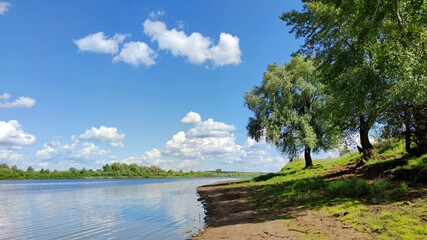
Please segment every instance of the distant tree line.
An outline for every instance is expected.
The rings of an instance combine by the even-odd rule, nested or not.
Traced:
[[[368,159],[377,153],[369,138],[370,132],[375,125],[381,126],[381,133],[384,138],[399,137],[404,139],[407,153],[417,155],[427,153],[427,3],[422,0],[407,1],[403,0],[393,1],[317,0],[304,0],[302,9],[282,13],[281,18],[296,37],[304,39],[304,44],[295,52],[291,61],[281,66],[274,64],[269,65],[260,86],[256,86],[244,96],[247,107],[254,112],[254,117],[250,118],[247,127],[249,135],[257,140],[265,140],[293,158],[304,152],[307,167],[312,166],[311,152],[336,147],[340,139],[357,132],[360,139],[359,151]]]
[[[80,169],[72,167],[67,170],[60,171],[58,170],[41,169],[37,171],[33,167],[29,166],[25,171],[20,169],[16,165],[10,166],[6,164],[0,164],[0,180],[15,179],[68,179],[91,178],[142,178],[191,177],[249,177],[258,175],[261,173],[235,172],[224,172],[216,170],[217,171],[191,171],[185,172],[181,170],[177,171],[169,170],[164,170],[157,166],[141,166],[137,164],[115,163],[103,165],[102,169],[93,170],[84,168]]]

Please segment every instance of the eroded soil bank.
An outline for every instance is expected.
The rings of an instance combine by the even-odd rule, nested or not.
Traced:
[[[333,216],[321,210],[305,209],[304,207],[296,208],[271,209],[261,208],[248,199],[248,191],[254,191],[253,187],[243,184],[218,183],[216,184],[199,187],[198,192],[207,212],[207,226],[197,234],[190,239],[195,240],[234,239],[347,239],[375,239],[377,236],[365,233],[361,233],[346,225],[339,221]],[[264,200],[260,197],[259,202]],[[264,201],[270,200],[266,197]]]

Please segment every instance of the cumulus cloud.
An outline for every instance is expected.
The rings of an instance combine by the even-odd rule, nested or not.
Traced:
[[[91,142],[82,140],[73,135],[68,142],[64,141],[53,141],[45,143],[43,145],[35,154],[35,158],[33,157],[30,164],[38,168],[42,167],[44,168],[48,166],[51,169],[60,169],[64,170],[71,167],[80,168],[85,168],[98,169],[104,164],[113,162],[117,162],[117,157],[108,150],[102,148]]]
[[[29,108],[35,105],[36,101],[35,99],[28,97],[20,97],[12,102],[8,101],[10,99],[11,95],[8,93],[2,93],[4,94],[0,95],[0,108],[12,108],[25,107]]]
[[[29,145],[33,144],[36,140],[35,136],[31,134],[25,133],[22,128],[18,121],[14,120],[11,120],[7,122],[5,121],[0,121],[0,146],[5,146],[13,148],[19,148],[25,145]]]
[[[130,164],[135,163],[141,165],[148,166],[152,166],[152,165],[161,167],[162,168],[167,170],[172,169],[174,165],[174,161],[169,159],[166,159],[161,156],[161,151],[155,148],[153,149],[145,152],[142,156],[136,157],[129,157],[121,160],[119,161],[125,163]]]
[[[23,159],[24,157],[24,155],[17,153],[10,149],[0,149],[0,160],[5,160],[18,161]]]
[[[133,156],[119,159],[110,152],[86,140],[94,140],[107,143],[113,146],[123,146],[122,141],[126,135],[119,133],[118,128],[102,126],[98,128],[93,127],[82,134],[71,138],[71,142],[65,143],[58,141],[53,141],[45,144],[36,154],[36,161],[32,165],[38,166],[37,162],[49,163],[49,167],[54,167],[65,170],[71,166],[78,167],[85,167],[92,166],[97,168],[101,165],[119,162],[130,164],[135,163],[146,166],[155,165],[167,170],[171,169],[176,170],[182,169],[189,170],[210,170],[218,168],[230,168],[245,171],[277,171],[287,162],[283,157],[272,154],[274,149],[265,142],[257,142],[249,137],[243,145],[236,143],[236,137],[232,132],[236,129],[233,125],[209,119],[203,121],[201,115],[195,112],[189,112],[180,120],[184,124],[189,124],[193,126],[187,131],[180,131],[175,134],[162,146],[150,150],[139,156]],[[11,151],[0,151],[0,159],[7,157],[17,159],[22,156],[16,155]]]
[[[10,94],[8,93],[2,93],[4,94],[0,95],[0,100],[6,100],[10,98]]]
[[[190,160],[186,159],[187,160],[183,160],[179,165],[180,170],[181,169],[185,169],[191,167],[193,167],[199,164],[199,162],[194,160]]]
[[[113,127],[100,126],[99,128],[92,127],[92,128],[88,130],[84,133],[79,136],[78,139],[87,140],[94,140],[106,143],[114,147],[122,147],[124,146],[122,141],[125,137],[125,134],[121,133],[119,133],[117,128]]]
[[[142,64],[146,66],[150,66],[154,64],[155,64],[156,53],[146,44],[143,42],[138,42],[140,41],[136,42],[128,42],[123,45],[123,47],[120,51],[120,52],[114,59],[115,62],[122,61],[129,64],[136,66],[138,66]]]
[[[98,33],[90,34],[87,36],[77,40],[72,41],[78,46],[80,51],[86,51],[98,53],[112,54],[116,54],[119,50],[119,45],[123,43],[127,35],[120,34],[116,34],[110,38],[106,37],[103,32],[96,32]]]
[[[133,158],[129,158],[125,161],[130,162],[158,164],[162,167],[167,169],[171,168],[176,170],[181,168],[186,169],[194,169],[194,167],[200,166],[202,161],[208,161],[215,162],[220,165],[241,165],[246,167],[250,171],[268,171],[272,169],[278,170],[287,162],[282,156],[272,156],[272,147],[264,142],[255,142],[255,140],[248,138],[247,142],[243,145],[237,144],[235,135],[231,132],[236,128],[232,125],[210,119],[202,121],[200,114],[193,112],[188,112],[185,117],[181,119],[181,123],[194,126],[186,132],[182,131],[177,132],[163,147],[154,149],[145,153],[142,157]]]
[[[42,148],[36,153],[36,157],[40,159],[47,160],[52,160],[59,161],[63,160],[82,161],[92,161],[101,160],[107,158],[110,152],[99,147],[92,143],[88,142],[82,142],[73,136],[70,144],[64,144],[60,142],[55,142],[45,143]]]
[[[219,66],[230,64],[240,64],[241,60],[241,51],[239,45],[239,38],[226,33],[221,33],[218,45],[215,45],[209,37],[205,37],[200,33],[194,32],[189,35],[182,31],[180,31],[174,28],[169,30],[164,22],[148,19],[143,23],[144,33],[150,37],[152,41],[156,41],[159,45],[159,49],[170,51],[173,56],[178,56],[185,57],[192,63],[197,64],[201,64],[207,61],[212,61],[214,65]]]
[[[10,3],[8,2],[0,2],[0,15],[5,15],[8,11],[10,7]]]
[[[220,137],[224,137],[233,136],[228,132],[236,130],[235,129],[234,125],[230,125],[220,122],[215,121],[211,118],[199,125],[189,130],[188,137],[193,138],[199,138]]]
[[[187,113],[185,117],[181,119],[181,123],[191,125],[196,125],[200,123],[201,123],[201,118],[200,114],[191,111]]]
[[[239,45],[239,38],[230,34],[226,33],[221,33],[220,36],[219,42],[217,46],[212,47],[211,51],[213,63],[217,66],[221,66],[229,64],[239,64],[241,61],[241,51]]]
[[[194,32],[189,35],[179,29],[184,29],[184,21],[176,21],[177,28],[168,29],[165,23],[156,19],[166,15],[163,10],[149,12],[149,19],[145,20],[143,24],[143,29],[145,34],[150,37],[152,42],[157,42],[160,50],[168,51],[174,56],[178,56],[186,58],[190,63],[197,64],[202,64],[209,62],[216,66],[222,66],[230,64],[237,65],[241,63],[241,54],[239,38],[228,33],[220,33],[219,39],[216,45],[210,37],[204,36],[200,33]],[[124,43],[125,39],[127,35],[117,33],[112,37],[108,37],[102,32],[97,32],[73,41],[78,47],[80,51],[86,51],[98,53],[104,53],[113,55],[113,62],[122,62],[136,66],[143,65],[148,67],[155,64],[157,53],[145,43],[141,41],[132,41]]]

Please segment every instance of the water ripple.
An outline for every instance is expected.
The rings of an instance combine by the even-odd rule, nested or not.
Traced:
[[[225,179],[102,179],[100,180],[58,180],[16,181],[0,181],[0,239],[144,239],[186,239],[193,233],[203,226],[204,211],[196,196],[195,187]]]

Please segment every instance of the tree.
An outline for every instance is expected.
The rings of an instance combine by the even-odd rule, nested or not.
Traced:
[[[28,166],[27,170],[25,171],[28,173],[33,173],[34,172],[34,168],[32,166]]]
[[[369,130],[376,121],[380,120],[389,125],[404,123],[408,150],[409,152],[411,139],[425,138],[422,133],[418,134],[410,130],[427,121],[427,116],[415,123],[413,109],[424,109],[426,105],[427,89],[426,73],[427,35],[427,4],[420,0],[408,1],[398,0],[394,1],[316,0],[305,0],[302,11],[295,10],[284,13],[281,17],[297,37],[305,37],[305,42],[298,52],[307,56],[315,56],[320,63],[319,68],[323,74],[322,81],[330,91],[332,109],[335,109],[333,119],[337,120],[349,130],[359,129],[362,146],[369,153],[372,149],[368,136]],[[399,113],[396,118],[395,112]]]
[[[321,85],[318,80],[312,61],[299,56],[294,56],[291,61],[281,66],[274,64],[269,65],[264,75],[263,80],[260,86],[255,86],[252,91],[245,94],[245,102],[248,108],[253,111],[255,116],[250,118],[247,125],[248,135],[258,141],[265,139],[269,143],[274,144],[283,153],[288,154],[291,160],[297,156],[303,151],[306,167],[313,166],[311,152],[333,147],[336,142],[336,135],[333,130],[321,116],[325,103],[320,91]]]
[[[373,54],[367,46],[373,42],[371,36],[376,32],[368,32],[370,24],[364,24],[363,13],[372,10],[365,3],[375,1],[350,1],[328,0],[307,0],[301,12],[294,10],[283,14],[281,18],[288,26],[292,26],[290,32],[299,37],[305,37],[305,42],[298,52],[308,56],[315,56],[318,64],[318,69],[321,73],[321,80],[325,87],[328,97],[328,108],[331,114],[330,118],[338,125],[349,131],[359,130],[360,141],[366,158],[374,154],[374,149],[369,139],[369,132],[376,121],[383,108],[383,96],[388,87],[387,81],[378,73],[372,60]]]
[[[0,169],[9,169],[9,166],[6,164],[0,164]]]
[[[381,8],[377,7],[374,11],[381,13],[381,23],[376,26],[378,30],[380,37],[371,48],[374,54],[380,72],[391,81],[392,85],[388,94],[388,108],[381,120],[385,125],[386,135],[390,135],[390,130],[394,131],[391,136],[399,136],[403,135],[405,139],[405,148],[408,153],[419,154],[427,152],[427,138],[426,134],[427,124],[427,117],[426,113],[427,109],[427,57],[427,30],[425,26],[427,23],[427,5],[424,1],[418,0],[413,1],[392,1],[383,3]]]

